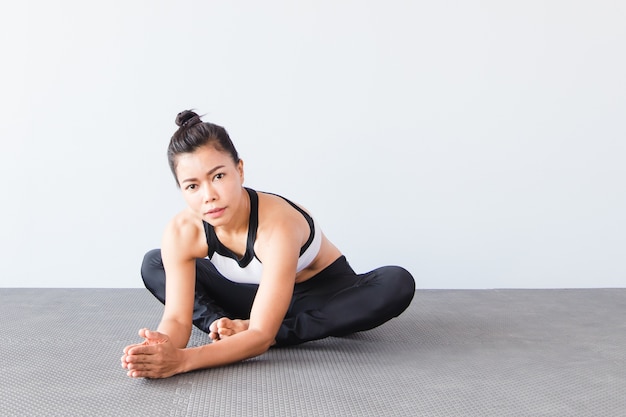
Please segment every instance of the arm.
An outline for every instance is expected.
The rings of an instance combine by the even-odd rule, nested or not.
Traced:
[[[191,334],[195,284],[195,259],[202,256],[202,249],[197,247],[199,227],[187,218],[183,217],[173,221],[165,231],[162,243],[162,258],[166,276],[166,300],[163,315],[157,331],[168,336],[172,343],[179,348],[185,348]]]
[[[187,349],[185,353],[186,371],[222,365],[239,361],[259,355],[267,351],[272,344],[289,307],[293,293],[297,261],[299,255],[300,239],[290,230],[274,230],[257,251],[263,262],[263,276],[252,307],[248,329],[218,342],[208,345],[195,348]]]
[[[206,246],[202,247],[203,241],[203,235],[196,222],[183,212],[177,216],[168,224],[163,237],[161,253],[166,275],[166,301],[163,315],[157,331],[148,333],[147,329],[141,329],[138,334],[145,339],[143,343],[126,346],[122,360],[122,366],[130,371],[129,360],[129,353],[134,348],[142,346],[163,344],[165,339],[177,348],[185,348],[191,333],[195,283],[195,259],[202,256],[203,250],[206,254]]]
[[[141,331],[149,344],[140,346],[132,346],[127,353],[127,367],[129,376],[138,377],[160,378],[197,369],[214,367],[236,362],[262,354],[272,345],[292,298],[299,248],[302,243],[302,228],[288,219],[281,221],[270,229],[265,231],[255,247],[263,262],[263,276],[251,312],[248,329],[218,342],[198,347],[183,349],[175,341],[160,333]],[[169,324],[162,322],[163,329]],[[164,319],[168,316],[165,312]]]

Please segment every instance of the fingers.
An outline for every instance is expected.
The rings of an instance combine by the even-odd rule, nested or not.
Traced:
[[[121,358],[121,367],[127,370],[127,376],[135,378],[159,378],[164,377],[158,366],[164,348],[169,340],[168,336],[159,332],[150,330],[146,328],[143,328],[138,331],[140,337],[144,338],[144,342],[127,346],[123,350],[123,355]]]
[[[153,378],[158,377],[158,374],[149,366],[145,364],[133,364],[133,365],[126,367],[127,371],[127,376],[134,378]]]
[[[132,378],[146,378],[153,379],[162,378],[166,378],[167,376],[159,374],[158,372],[151,370],[129,370],[126,375]]]
[[[169,340],[168,337],[161,333],[144,328],[139,330],[139,335],[145,339],[144,342],[127,346],[123,349],[124,357],[128,358],[128,357],[140,355],[155,355],[159,350],[159,345]]]
[[[130,350],[128,354],[125,353],[121,358],[121,364],[122,368],[128,370],[127,375],[134,378],[149,377],[155,374],[150,370],[154,365],[155,358],[157,358],[158,346],[139,346],[134,350]]]
[[[210,327],[209,325],[209,330],[213,333],[218,333],[220,328],[224,328],[228,319],[224,317],[218,319],[211,323]]]
[[[126,375],[132,378],[150,378],[149,374],[150,373],[145,371],[129,370]]]
[[[146,328],[143,328],[139,330],[139,336],[145,339],[162,339],[166,336],[165,335],[156,331],[151,330]]]
[[[145,339],[145,343],[150,344],[155,344],[164,343],[169,340],[168,336],[164,334],[157,331],[150,330],[145,328],[139,330],[139,336]]]
[[[144,370],[158,361],[160,347],[152,345],[139,345],[132,348],[121,357],[121,364],[123,369],[134,370]]]
[[[147,328],[143,328],[139,330],[139,336],[146,339],[151,339],[158,338],[162,334],[156,331],[153,331]]]
[[[125,347],[123,351],[126,354],[128,354],[129,350],[135,347],[141,346],[146,344],[144,343],[146,342],[141,342],[143,343],[133,344]]]
[[[226,318],[220,318],[211,323],[209,327],[210,332],[209,335],[213,342],[219,341],[220,339],[220,330],[223,329]]]
[[[140,344],[130,347],[126,353],[126,356],[149,356],[157,354],[160,348],[159,345]]]
[[[218,339],[224,336],[231,336],[236,333],[232,327],[232,320],[226,317],[221,318],[216,320],[210,325],[209,329],[211,333],[213,339]]]
[[[149,345],[137,346],[121,357],[121,367],[127,371],[127,376],[134,378],[165,378],[180,372],[178,365],[180,362],[180,356],[177,349],[167,345],[161,344]]]
[[[220,337],[226,337],[231,336],[235,334],[235,331],[231,328],[223,327],[225,328],[219,328],[218,332]]]

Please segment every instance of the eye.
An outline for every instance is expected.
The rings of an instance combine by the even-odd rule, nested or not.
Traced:
[[[213,179],[216,180],[220,180],[224,178],[225,174],[223,173],[219,173],[215,175]]]
[[[184,188],[187,190],[195,190],[197,187],[197,185],[195,184],[190,184]]]

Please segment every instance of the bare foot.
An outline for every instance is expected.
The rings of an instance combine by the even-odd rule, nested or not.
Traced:
[[[210,333],[209,335],[213,341],[218,341],[225,338],[232,336],[243,331],[247,330],[249,326],[249,320],[231,319],[223,317],[213,322],[210,326]]]

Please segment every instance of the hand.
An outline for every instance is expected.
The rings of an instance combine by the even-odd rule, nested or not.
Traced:
[[[145,339],[143,343],[127,346],[124,350],[124,354],[121,359],[122,363],[122,367],[128,370],[127,375],[134,378],[165,378],[183,372],[183,365],[184,357],[183,350],[177,348],[172,344],[167,335],[146,329],[139,330],[139,336]]]

